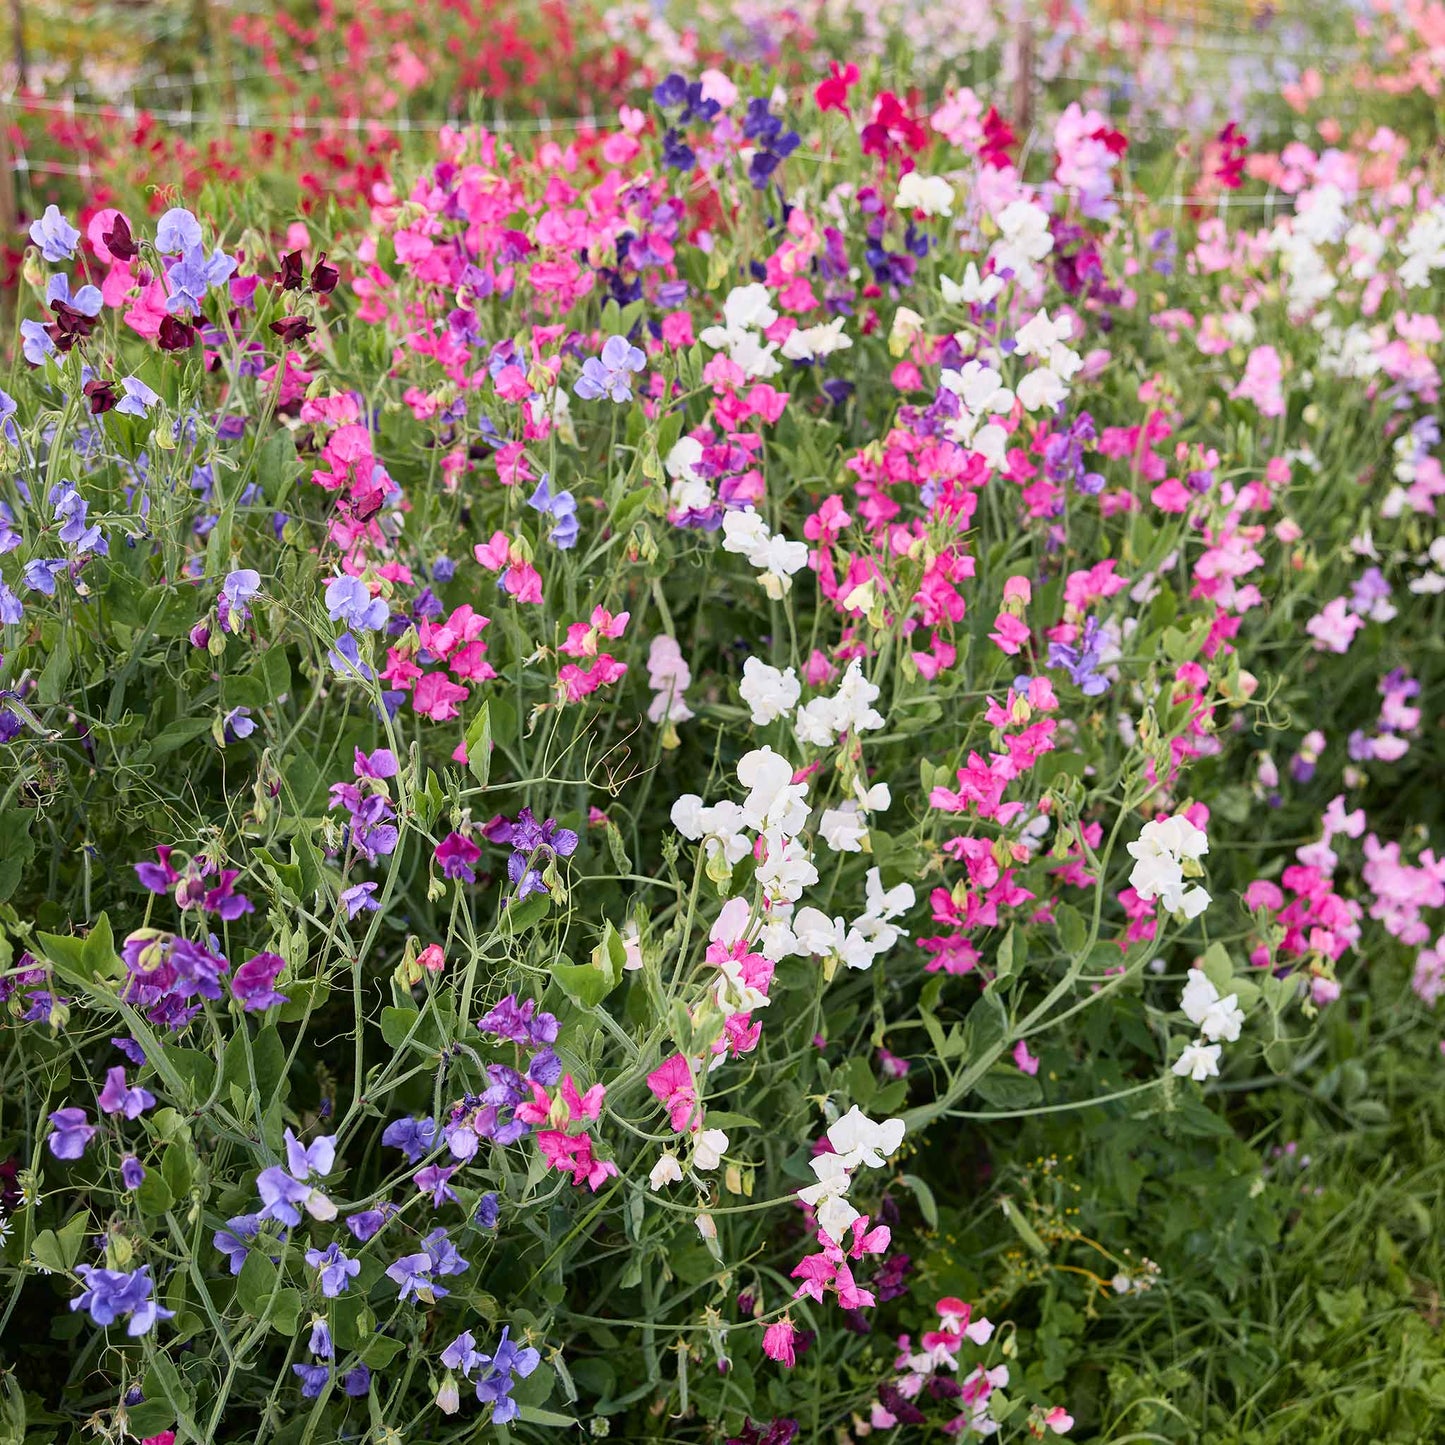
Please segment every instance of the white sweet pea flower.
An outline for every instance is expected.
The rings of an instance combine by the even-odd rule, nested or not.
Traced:
[[[887,783],[879,783],[868,788],[860,777],[854,780],[854,792],[860,808],[865,812],[886,811],[891,805],[891,791]]]
[[[854,853],[861,852],[863,841],[868,837],[868,828],[856,802],[849,800],[836,809],[825,809],[819,824],[819,832],[832,851]]]
[[[737,765],[738,782],[750,791],[742,806],[742,814],[749,826],[760,832],[775,828],[786,837],[795,837],[806,825],[809,809],[806,801],[807,783],[792,783],[794,767],[788,760],[767,746],[746,753]]]
[[[1068,390],[1060,378],[1050,367],[1044,366],[1031,371],[1020,380],[1016,388],[1017,398],[1027,411],[1053,410],[1067,398]]]
[[[930,216],[951,216],[955,195],[953,186],[942,177],[923,175],[916,171],[910,171],[901,178],[895,200],[895,208],[910,211],[921,211]]]
[[[656,1192],[668,1184],[679,1182],[683,1176],[680,1163],[676,1155],[669,1149],[661,1154],[651,1170],[649,1176],[650,1187]]]
[[[1003,290],[1003,281],[993,274],[981,280],[977,267],[972,261],[966,265],[963,282],[957,284],[947,277],[941,277],[940,288],[943,299],[947,305],[961,305],[988,304]]]
[[[783,671],[771,666],[754,656],[746,659],[739,691],[744,702],[749,706],[752,722],[758,726],[764,726],[787,714],[798,702],[802,688],[792,666]]]
[[[1222,1048],[1217,1044],[1207,1044],[1197,1041],[1188,1045],[1174,1065],[1172,1072],[1179,1077],[1189,1077],[1197,1083],[1218,1075],[1219,1071],[1218,1063]]]
[[[896,1152],[901,1145],[905,1131],[904,1121],[895,1118],[880,1122],[871,1120],[855,1104],[847,1113],[829,1127],[826,1136],[847,1170],[862,1164],[874,1168],[883,1168],[887,1157]]]
[[[694,1140],[692,1163],[694,1168],[704,1171],[709,1171],[718,1167],[728,1147],[728,1135],[720,1129],[704,1129]]]

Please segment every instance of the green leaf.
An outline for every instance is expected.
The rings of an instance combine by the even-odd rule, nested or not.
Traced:
[[[361,1359],[369,1366],[375,1369],[383,1369],[390,1365],[395,1358],[405,1347],[403,1342],[386,1335],[373,1334],[359,1352]]]
[[[1008,979],[1015,971],[1016,930],[1014,925],[1009,925],[1000,944],[996,957],[996,975],[999,980]]]
[[[1088,938],[1088,931],[1081,914],[1071,904],[1059,904],[1055,910],[1055,918],[1061,942],[1069,955],[1076,956],[1083,950]]]
[[[162,1173],[150,1168],[136,1193],[136,1199],[143,1213],[155,1216],[164,1215],[174,1205],[174,1196]]]
[[[963,1032],[963,1053],[971,1060],[977,1060],[999,1045],[1007,1034],[1008,1022],[1003,1003],[997,992],[991,988],[982,993],[967,1015]]]
[[[484,700],[468,727],[465,736],[469,772],[481,787],[486,787],[490,776],[492,740],[490,705]]]
[[[420,1014],[417,1010],[389,1006],[383,1009],[381,1017],[381,1030],[384,1041],[394,1049],[402,1047],[419,1027]]]
[[[43,1230],[32,1245],[32,1252],[37,1261],[55,1273],[68,1272],[73,1268],[80,1255],[86,1236],[92,1225],[89,1213],[82,1211],[73,1216],[57,1231]]]
[[[992,1069],[979,1078],[975,1084],[975,1091],[993,1108],[1008,1111],[1026,1109],[1042,1101],[1042,1089],[1036,1079],[1018,1070],[1005,1065]]]
[[[278,1286],[278,1271],[264,1252],[258,1249],[250,1249],[237,1278],[236,1298],[245,1312],[257,1320],[264,1319]]]

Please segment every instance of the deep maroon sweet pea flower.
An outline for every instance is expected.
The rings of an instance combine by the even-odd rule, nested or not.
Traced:
[[[276,991],[274,984],[285,967],[285,960],[275,953],[263,952],[252,957],[240,965],[230,977],[231,994],[245,1011],[261,1011],[288,1002],[288,997]]]
[[[85,1111],[76,1107],[69,1107],[53,1112],[50,1116],[52,1131],[46,1142],[55,1158],[63,1160],[79,1160],[97,1132],[97,1128],[88,1122]]]
[[[434,857],[446,877],[472,883],[476,881],[474,866],[482,854],[480,847],[460,833],[451,832],[436,848]]]

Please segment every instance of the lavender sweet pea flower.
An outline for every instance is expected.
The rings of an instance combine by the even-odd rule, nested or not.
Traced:
[[[318,1358],[329,1360],[334,1358],[334,1344],[327,1322],[319,1317],[312,1320],[312,1326],[308,1346],[311,1353]]]
[[[129,1272],[116,1271],[80,1264],[76,1269],[85,1287],[82,1293],[70,1301],[70,1310],[87,1309],[95,1325],[106,1327],[123,1316],[128,1317],[127,1334],[135,1339],[147,1334],[159,1320],[172,1318],[174,1312],[160,1308],[152,1298],[148,1265]]]
[[[328,614],[333,621],[341,621],[349,628],[361,631],[377,631],[385,626],[390,611],[383,598],[372,598],[369,590],[360,579],[345,574],[333,579],[326,587],[325,597]]]
[[[19,624],[23,619],[23,605],[15,594],[0,579],[0,624],[12,625]]]
[[[552,517],[556,524],[549,533],[549,540],[561,550],[568,550],[576,544],[580,530],[576,512],[576,501],[570,491],[551,492],[549,479],[545,474],[528,500],[528,505],[543,514]]]
[[[19,432],[14,419],[18,411],[18,404],[8,393],[0,388],[0,436],[14,445],[19,445]]]
[[[55,594],[57,575],[68,567],[68,560],[63,559],[33,559],[23,566],[21,576],[27,587],[52,598]]]
[[[251,717],[249,708],[243,706],[232,709],[223,717],[223,737],[229,742],[243,740],[255,732],[256,724]]]
[[[250,615],[248,604],[256,595],[260,586],[260,574],[252,569],[239,569],[229,573],[223,582],[217,605],[218,623],[224,631],[237,632],[240,626]]]
[[[335,1164],[336,1136],[319,1136],[309,1146],[303,1145],[289,1128],[283,1132],[289,1170],[297,1179],[306,1179],[313,1173],[323,1177],[328,1176]]]
[[[98,1132],[96,1126],[89,1124],[84,1110],[76,1107],[67,1107],[54,1112],[50,1116],[52,1131],[46,1141],[54,1158],[65,1160],[77,1160],[81,1158],[89,1144]]]
[[[56,273],[49,278],[46,291],[47,304],[52,305],[58,301],[87,317],[95,318],[103,307],[103,297],[100,289],[91,284],[84,284],[72,295],[68,279],[64,273]]]
[[[617,405],[632,401],[631,374],[645,369],[646,357],[642,350],[632,345],[624,335],[610,337],[604,345],[600,358],[589,358],[583,363],[582,374],[574,385],[574,392],[583,399],[592,400],[607,396]]]
[[[31,224],[29,234],[33,243],[39,247],[44,260],[53,264],[72,259],[81,233],[71,226],[56,206],[52,204],[47,206],[41,218]]]
[[[228,1256],[229,1268],[232,1275],[238,1275],[247,1257],[249,1243],[258,1236],[261,1220],[259,1213],[234,1217],[228,1221],[226,1227],[213,1233],[213,1243],[215,1248]]]
[[[419,1303],[429,1304],[450,1293],[447,1289],[434,1283],[431,1277],[433,1267],[431,1257],[424,1251],[399,1258],[386,1271],[388,1277],[399,1286],[399,1300],[404,1301],[410,1298]]]
[[[338,638],[334,647],[328,654],[328,661],[337,672],[347,677],[358,677],[364,681],[374,680],[374,674],[370,667],[361,661],[357,643],[351,632],[343,632]]]
[[[125,1155],[122,1160],[120,1170],[123,1187],[129,1191],[134,1191],[140,1187],[146,1176],[146,1171],[135,1155]]]
[[[342,1390],[348,1396],[354,1398],[364,1397],[369,1393],[371,1381],[371,1371],[365,1364],[359,1364],[342,1377]]]
[[[477,1205],[473,1215],[473,1221],[479,1228],[490,1231],[496,1228],[500,1213],[500,1197],[495,1191],[489,1191],[482,1196]]]
[[[434,1208],[438,1210],[447,1199],[455,1203],[457,1196],[449,1185],[449,1180],[459,1166],[443,1166],[434,1164],[417,1172],[413,1177],[413,1181],[422,1194],[430,1194]]]
[[[155,1096],[140,1086],[127,1087],[124,1066],[113,1066],[107,1072],[107,1082],[98,1097],[98,1104],[102,1111],[108,1114],[122,1113],[126,1119],[133,1120],[156,1103]]]
[[[149,409],[161,401],[160,395],[135,376],[126,376],[120,380],[124,395],[116,405],[115,412],[143,418],[149,415]]]
[[[433,1274],[444,1276],[460,1274],[470,1268],[470,1263],[462,1258],[451,1241],[445,1227],[436,1227],[421,1242],[431,1260]]]
[[[319,1271],[319,1281],[323,1296],[333,1299],[348,1290],[350,1279],[360,1273],[360,1261],[349,1258],[341,1250],[339,1245],[333,1242],[324,1251],[313,1249],[307,1251],[305,1257],[307,1264]]]
[[[347,1228],[358,1241],[364,1243],[370,1240],[385,1224],[390,1212],[387,1207],[358,1212],[346,1218]]]
[[[40,366],[46,358],[56,355],[56,347],[44,323],[37,320],[25,320],[20,323],[20,330],[22,338],[22,352],[26,360],[33,366]]]
[[[192,213],[182,208],[172,208],[162,215],[157,225],[155,243],[158,251],[166,255],[177,254],[199,247],[202,241],[202,231],[199,223]]]

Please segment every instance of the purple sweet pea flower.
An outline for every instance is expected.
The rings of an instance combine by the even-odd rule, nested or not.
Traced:
[[[339,901],[345,909],[349,920],[354,919],[360,911],[378,911],[381,905],[372,895],[376,893],[378,885],[374,880],[351,886],[339,895]]]
[[[127,1087],[124,1066],[115,1066],[108,1069],[106,1084],[98,1096],[98,1103],[101,1110],[108,1114],[122,1113],[126,1119],[133,1120],[156,1103],[155,1096],[140,1086]]]
[[[319,1317],[312,1320],[312,1326],[308,1346],[311,1353],[318,1358],[329,1360],[334,1358],[334,1344],[327,1322]]]
[[[126,1190],[133,1191],[140,1187],[146,1176],[146,1171],[135,1155],[127,1155],[122,1158],[120,1172],[123,1185]]]
[[[334,1298],[345,1292],[349,1286],[350,1279],[359,1274],[361,1266],[360,1261],[349,1258],[341,1250],[339,1245],[333,1242],[323,1251],[314,1248],[307,1251],[305,1257],[307,1264],[319,1271],[319,1281],[323,1295],[328,1298]]]
[[[413,1163],[425,1156],[434,1147],[437,1130],[436,1122],[429,1118],[418,1118],[404,1117],[392,1121],[383,1132],[382,1145],[401,1149],[409,1163]]]
[[[446,877],[474,884],[476,880],[473,866],[481,856],[481,848],[475,843],[458,832],[451,832],[436,847],[434,857]]]
[[[445,1200],[456,1202],[457,1197],[449,1184],[449,1180],[459,1166],[444,1166],[434,1164],[417,1172],[412,1179],[421,1193],[430,1194],[434,1208],[440,1208]]]
[[[342,1390],[348,1396],[354,1398],[364,1397],[369,1393],[371,1381],[371,1371],[365,1364],[359,1364],[342,1377]]]
[[[275,990],[275,982],[285,967],[285,959],[274,953],[264,952],[254,956],[239,966],[229,978],[232,995],[245,1011],[261,1011],[287,1002],[288,998]]]
[[[299,1364],[292,1364],[293,1373],[301,1380],[301,1393],[303,1398],[312,1399],[319,1397],[330,1375],[330,1367],[325,1364]]]
[[[390,1205],[375,1209],[363,1211],[347,1217],[346,1222],[347,1228],[358,1241],[364,1243],[370,1240],[383,1227],[392,1211]]]
[[[98,1131],[96,1127],[88,1123],[85,1111],[76,1107],[67,1107],[54,1112],[50,1116],[52,1131],[46,1141],[54,1158],[62,1160],[78,1160],[83,1156],[87,1147]]]

